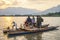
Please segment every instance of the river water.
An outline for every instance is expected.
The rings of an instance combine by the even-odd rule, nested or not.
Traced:
[[[0,40],[60,40],[60,27],[56,28],[59,30],[49,31],[50,32],[37,33],[33,34],[23,35],[11,37],[12,38],[7,37],[7,35],[4,35],[3,32],[3,28],[7,28],[9,26],[11,29],[11,25],[12,21],[14,21],[18,24],[17,25],[19,29],[21,23],[22,25],[24,21],[25,23],[25,21],[27,17],[0,17]],[[41,24],[49,24],[49,26],[60,26],[60,17],[42,17],[44,20],[45,21]]]

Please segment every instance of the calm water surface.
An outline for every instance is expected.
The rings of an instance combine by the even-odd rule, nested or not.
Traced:
[[[0,17],[0,40],[60,40],[60,31],[60,27],[56,28],[59,29],[59,30],[50,31],[48,32],[40,33],[30,34],[26,35],[16,36],[9,38],[8,39],[7,35],[4,35],[2,31],[3,31],[3,28],[5,28],[9,26],[11,29],[12,24],[11,26],[12,21],[15,21],[16,22],[18,27],[20,27],[20,24],[23,24],[24,21],[25,23],[26,17]],[[49,24],[49,26],[60,26],[60,17],[42,17],[44,20],[45,21],[41,24]]]

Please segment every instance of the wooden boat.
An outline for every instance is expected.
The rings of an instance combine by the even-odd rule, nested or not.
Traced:
[[[34,33],[43,32],[55,30],[58,26],[54,27],[53,25],[52,27],[42,28],[35,28],[23,29],[20,28],[19,30],[9,30],[5,32],[7,32],[9,36],[18,35],[29,34]],[[46,26],[48,26],[47,24]]]
[[[23,29],[18,31],[14,31],[8,32],[8,37],[19,36],[19,35],[30,34],[41,32],[41,33],[51,31],[56,29],[58,27],[48,27],[47,29],[39,30],[35,29],[37,30],[29,29],[31,30],[27,30]],[[39,28],[38,27],[38,29],[39,29]],[[25,31],[24,32],[24,30],[25,30]]]
[[[9,29],[5,29],[4,28],[3,33],[7,34],[5,33],[15,31],[19,30],[19,31],[24,29],[20,28],[16,30]],[[49,26],[49,24],[45,24],[47,25],[42,25],[42,28],[44,28]],[[23,31],[28,30],[27,28]]]

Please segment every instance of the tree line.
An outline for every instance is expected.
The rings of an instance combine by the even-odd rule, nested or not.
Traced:
[[[53,13],[49,13],[41,16],[60,16],[60,12],[57,12]]]

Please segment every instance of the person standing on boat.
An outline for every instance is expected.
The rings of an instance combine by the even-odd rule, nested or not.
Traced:
[[[29,15],[26,21],[28,25],[32,25],[32,20]]]
[[[13,23],[12,29],[14,29],[14,26],[17,30],[17,25],[13,20],[12,25]]]
[[[44,19],[40,17],[42,16],[37,16],[37,27],[40,28],[42,24],[43,20]]]
[[[35,17],[33,15],[32,21],[32,25],[35,26]]]

